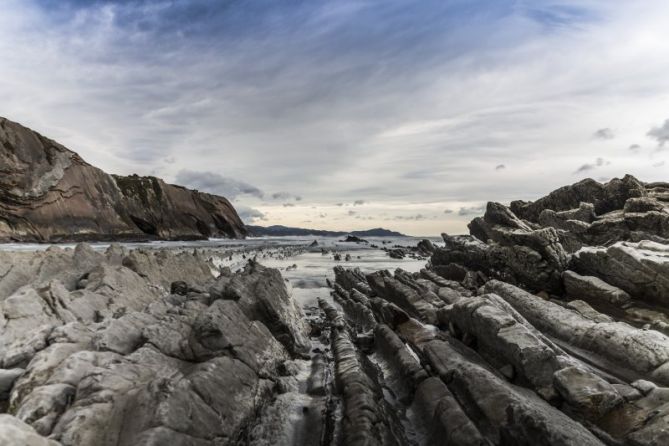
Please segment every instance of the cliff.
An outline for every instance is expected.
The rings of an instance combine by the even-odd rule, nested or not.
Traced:
[[[159,239],[199,239],[211,237],[226,237],[239,238],[246,235],[246,229],[230,202],[225,198],[167,184],[158,178],[133,176],[126,177],[110,175],[86,162],[78,155],[59,144],[27,128],[0,117],[0,241],[42,242]]]

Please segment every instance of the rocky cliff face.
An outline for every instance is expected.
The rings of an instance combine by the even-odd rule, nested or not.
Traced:
[[[82,160],[77,154],[29,129],[0,117],[0,241],[20,241],[43,242],[89,240],[176,239],[194,239],[210,237],[243,237],[247,231],[230,202],[224,198],[167,184],[158,178],[133,176],[123,177],[110,175]]]

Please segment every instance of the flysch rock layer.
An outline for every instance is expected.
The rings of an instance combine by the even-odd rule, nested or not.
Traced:
[[[42,253],[0,253],[0,311],[3,333],[0,345],[0,397],[7,444],[89,445],[333,445],[658,446],[669,444],[669,321],[666,222],[669,185],[626,178],[602,184],[589,180],[565,187],[534,203],[489,204],[485,215],[472,221],[469,236],[444,236],[444,245],[431,247],[432,255],[425,268],[413,274],[403,270],[370,272],[335,266],[330,298],[315,294],[312,307],[297,308],[279,272],[251,261],[241,271],[218,270],[208,255],[190,251],[128,251],[116,245],[100,254],[81,244],[74,250],[51,249]]]
[[[159,239],[199,239],[211,237],[243,237],[247,232],[231,203],[225,198],[167,184],[158,178],[131,176],[112,176],[87,163],[75,153],[31,130],[4,118],[0,118],[0,241],[23,241],[33,242]]]
[[[470,222],[471,236],[444,236],[444,245],[436,247],[427,268],[417,273],[381,271],[365,275],[358,270],[336,267],[332,294],[340,309],[330,308],[330,317],[349,339],[358,339],[357,367],[373,385],[380,387],[371,417],[381,426],[392,426],[393,414],[398,413],[400,429],[371,430],[354,444],[559,445],[669,445],[669,332],[667,323],[669,284],[667,231],[669,183],[644,184],[630,176],[604,184],[588,180],[561,189],[535,202],[514,202],[510,207],[489,202],[485,215]],[[358,404],[344,400],[344,416],[361,417]],[[373,367],[361,367],[367,359]]]

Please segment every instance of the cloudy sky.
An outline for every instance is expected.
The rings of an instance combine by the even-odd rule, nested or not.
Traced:
[[[552,0],[216,0],[4,0],[0,23],[0,115],[27,125],[75,150],[92,163],[112,173],[152,175],[231,198],[247,222],[338,229],[359,229],[382,226],[416,235],[465,232],[465,223],[480,212],[486,200],[534,199],[557,187],[589,177],[603,181],[629,172],[646,181],[669,180],[669,5],[666,1]]]

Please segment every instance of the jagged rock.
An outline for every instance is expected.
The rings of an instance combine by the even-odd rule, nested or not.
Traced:
[[[444,301],[439,298],[433,291],[417,283],[398,270],[394,278],[385,272],[379,272],[368,275],[367,278],[368,282],[375,294],[381,296],[386,300],[395,304],[406,311],[417,316],[423,321],[429,324],[437,324],[437,310],[445,305]]]
[[[510,444],[585,445],[603,445],[600,441],[584,427],[536,396],[510,384],[485,367],[475,357],[468,358],[447,342],[441,341],[433,341],[424,345],[423,349],[431,365],[459,401],[466,401],[465,411],[477,414],[477,418],[472,418],[480,427],[485,426],[494,443]]]
[[[368,241],[356,236],[352,235],[348,235],[342,242],[353,243],[368,243]]]
[[[540,214],[545,209],[550,209],[554,211],[566,211],[578,208],[582,202],[593,204],[597,216],[618,209],[622,209],[626,201],[630,198],[642,197],[647,195],[646,188],[635,178],[627,174],[623,179],[613,179],[606,184],[602,184],[591,179],[586,179],[572,185],[560,188],[552,192],[547,196],[533,202],[515,201],[511,203],[511,210],[522,219],[537,222]]]
[[[617,305],[622,304],[630,300],[631,296],[624,291],[605,282],[597,277],[589,276],[582,276],[572,271],[565,271],[562,276],[567,294],[575,298],[582,298],[588,300],[609,302]]]
[[[294,353],[307,353],[310,347],[304,335],[307,331],[303,316],[301,311],[289,295],[280,273],[275,269],[267,268],[251,260],[241,273],[230,277],[219,277],[216,282],[210,289],[210,293],[213,299],[230,299],[236,302],[249,319],[263,322],[280,342],[290,351]]]
[[[489,202],[484,217],[475,218],[469,226],[472,237],[443,235],[446,247],[436,250],[431,259],[432,270],[446,278],[461,281],[466,279],[474,289],[480,284],[477,275],[483,274],[483,283],[490,276],[516,284],[522,285],[536,291],[545,290],[556,292],[560,291],[562,286],[560,275],[567,268],[569,257],[562,244],[564,238],[554,227],[540,228],[531,223],[523,221],[502,204]]]
[[[472,334],[475,338],[480,352],[494,361],[503,364],[508,361],[522,377],[534,387],[536,391],[546,399],[550,399],[554,397],[553,380],[553,375],[561,367],[555,352],[525,326],[519,322],[503,308],[498,307],[495,300],[488,299],[486,295],[467,299],[462,299],[446,310],[445,318],[459,328],[461,332]]]
[[[9,392],[9,411],[40,434],[68,446],[87,444],[131,446],[169,441],[191,445],[227,444],[249,430],[259,412],[276,397],[278,366],[293,357],[281,342],[293,346],[307,338],[303,318],[288,295],[280,273],[253,263],[242,272],[223,276],[236,300],[213,298],[198,285],[214,281],[209,260],[193,253],[128,252],[121,259],[116,248],[107,255],[91,251],[83,245],[76,250],[20,255],[20,261],[37,269],[44,284],[30,283],[19,269],[0,278],[0,288],[11,293],[0,297],[3,318],[0,354],[4,368],[20,365],[26,370],[0,370],[2,390]],[[174,287],[187,293],[168,294],[172,278],[189,280]]]
[[[575,254],[572,261],[573,269],[579,273],[597,276],[604,281],[625,291],[635,298],[666,305],[669,305],[669,246],[653,242],[644,241],[639,243],[619,242],[607,248],[584,248]]]
[[[402,379],[407,385],[411,394],[416,391],[421,382],[428,378],[428,374],[416,359],[411,355],[402,341],[387,325],[381,324],[376,327],[375,332],[376,345],[385,353],[396,366]]]
[[[423,239],[417,244],[417,248],[419,252],[423,255],[428,256],[432,254],[436,251],[436,247],[431,241],[427,239]]]
[[[362,293],[367,295],[371,295],[372,291],[370,287],[367,283],[367,280],[365,276],[358,268],[354,269],[346,269],[340,266],[334,266],[335,282],[340,285],[346,290],[349,291],[353,289],[356,289]]]
[[[343,394],[344,408],[343,431],[343,443],[347,445],[377,445],[387,444],[390,437],[390,431],[381,413],[381,396],[375,391],[373,383],[363,370],[358,358],[358,353],[348,334],[344,331],[337,329],[333,335],[332,343],[336,364],[336,380],[338,389]]]
[[[396,248],[394,249],[387,250],[389,257],[396,259],[402,259],[407,255],[404,249],[400,248]]]
[[[617,364],[622,369],[634,370],[643,373],[655,382],[662,384],[669,384],[669,338],[661,333],[650,330],[641,330],[621,322],[597,322],[582,315],[578,312],[548,301],[544,301],[512,285],[492,280],[485,285],[486,292],[494,293],[500,296],[537,328],[556,338],[605,358]]]

